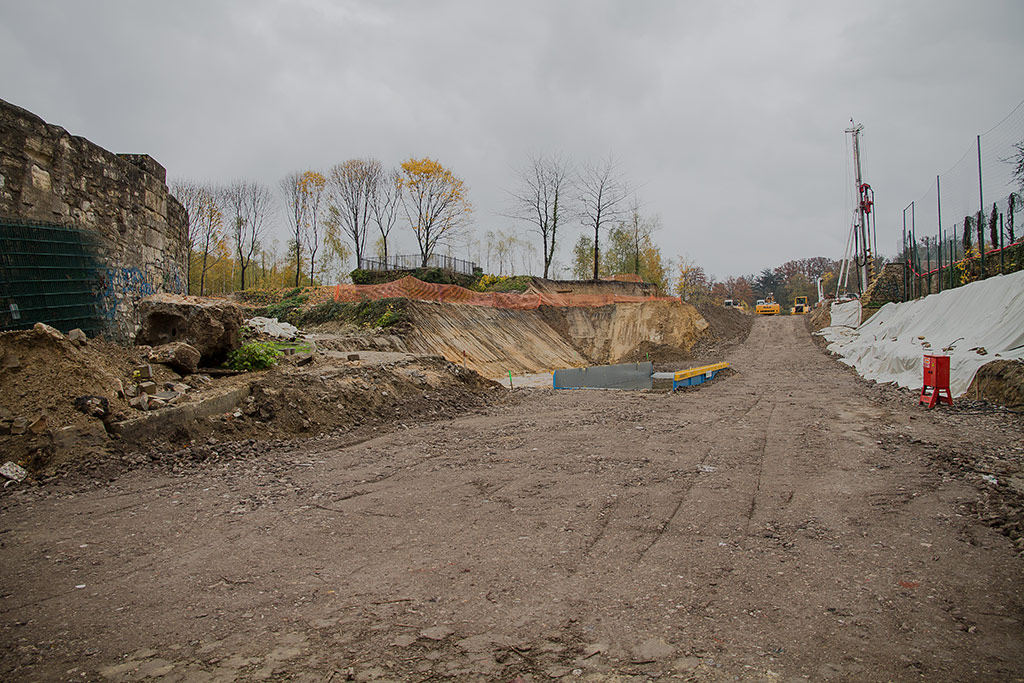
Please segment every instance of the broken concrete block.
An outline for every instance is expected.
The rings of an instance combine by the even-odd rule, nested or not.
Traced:
[[[158,399],[169,405],[177,402],[184,394],[174,391],[164,391],[155,394],[152,398]]]
[[[87,335],[80,328],[75,328],[70,331],[67,336],[69,340],[77,345],[81,346],[86,344],[88,340]]]
[[[26,478],[28,474],[26,470],[15,463],[11,461],[6,461],[0,468],[0,475],[12,481],[20,482]]]
[[[142,393],[130,399],[129,404],[133,407],[140,410],[147,410],[148,408],[149,398],[148,394]]]
[[[153,395],[159,391],[158,387],[155,382],[150,381],[146,381],[139,384],[138,386],[140,391],[146,394]]]
[[[347,355],[347,360],[350,361],[359,361],[361,356],[357,353],[351,353]]]
[[[151,365],[147,363],[137,366],[133,371],[133,376],[136,376],[140,379],[145,380],[152,379],[153,373]]]
[[[170,383],[169,390],[184,394],[190,389],[189,385],[179,382]]]
[[[133,398],[139,395],[139,391],[138,386],[134,384],[128,384],[124,385],[123,392],[125,398]]]
[[[222,300],[213,300],[170,294],[157,294],[146,298],[140,303],[138,309],[141,319],[141,328],[136,337],[136,344],[162,345],[174,342],[185,342],[199,351],[203,364],[212,365],[222,361],[228,353],[240,346],[240,330],[243,318],[241,308],[235,304]]]
[[[12,352],[8,351],[4,355],[0,364],[4,369],[14,371],[19,370],[22,366],[19,356]]]
[[[27,426],[29,432],[33,434],[39,434],[46,430],[47,426],[47,419],[46,415],[41,415],[31,422]]]
[[[155,396],[149,396],[148,409],[153,410],[163,407],[167,405],[166,401]]]
[[[20,435],[26,433],[28,426],[28,419],[23,417],[18,417],[12,421],[10,433],[13,435]]]
[[[201,355],[197,349],[189,344],[182,342],[174,342],[155,347],[149,352],[148,357],[151,362],[163,364],[183,374],[193,374],[198,368]]]
[[[37,336],[50,338],[55,341],[64,341],[65,339],[64,335],[58,330],[51,326],[41,322],[37,322],[33,327],[33,331]]]
[[[75,398],[73,404],[76,409],[88,415],[103,419],[110,414],[108,398],[100,396],[93,396],[87,395]]]

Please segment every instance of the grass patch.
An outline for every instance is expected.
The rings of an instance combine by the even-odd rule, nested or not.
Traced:
[[[482,275],[476,283],[469,287],[472,291],[485,292],[523,292],[528,288],[532,281],[532,276],[524,275],[518,276]]]
[[[301,320],[295,325],[310,325],[336,321],[346,322],[362,328],[390,328],[408,321],[408,303],[406,299],[393,298],[376,300],[363,299],[359,302],[350,303],[330,301],[315,305],[301,313]]]

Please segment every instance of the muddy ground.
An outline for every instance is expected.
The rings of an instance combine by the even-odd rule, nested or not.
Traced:
[[[410,419],[382,434],[368,428],[320,438],[234,444],[214,457],[142,464],[108,482],[69,477],[58,483],[14,489],[0,497],[0,677],[10,680],[685,680],[1014,680],[1024,673],[1024,589],[1019,516],[1023,430],[1020,416],[969,405],[925,411],[909,393],[867,384],[812,344],[801,317],[756,318],[747,341],[727,353],[736,373],[682,393],[526,390],[451,420]]]

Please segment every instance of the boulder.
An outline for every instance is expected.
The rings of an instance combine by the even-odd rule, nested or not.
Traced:
[[[193,346],[184,342],[172,342],[172,343],[154,347],[149,351],[148,358],[151,362],[166,365],[184,375],[196,373],[202,354]]]
[[[67,337],[69,340],[79,346],[85,345],[88,340],[87,335],[79,327],[68,331]]]
[[[261,334],[276,338],[292,340],[296,338],[299,332],[298,328],[286,322],[281,322],[276,318],[254,317],[245,322],[247,326],[254,331]]]
[[[139,304],[141,327],[136,337],[136,344],[143,345],[161,346],[175,342],[183,342],[195,348],[200,354],[200,362],[205,365],[217,364],[225,359],[228,353],[240,346],[240,330],[243,318],[240,307],[228,301],[162,293],[148,297]]]

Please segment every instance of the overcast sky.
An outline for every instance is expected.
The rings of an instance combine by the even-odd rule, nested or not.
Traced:
[[[463,178],[470,189],[476,231],[508,230],[514,223],[502,216],[515,173],[531,153],[556,152],[581,160],[615,156],[649,212],[663,219],[657,239],[666,258],[685,254],[719,278],[758,271],[797,257],[841,257],[850,220],[847,138],[850,117],[865,125],[863,168],[877,195],[879,244],[883,253],[894,254],[902,227],[902,207],[919,196],[973,144],[975,135],[993,127],[1024,99],[1024,1],[967,1],[955,0],[828,2],[639,2],[335,1],[141,2],[6,2],[0,5],[0,96],[115,152],[147,152],[167,168],[169,178],[223,181],[249,176],[273,185],[286,173],[368,156],[394,166],[411,156],[436,158]],[[563,264],[582,227],[574,223],[561,235]]]

